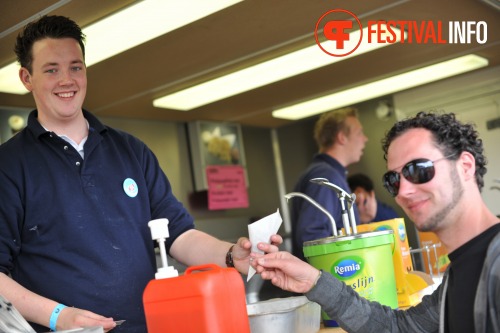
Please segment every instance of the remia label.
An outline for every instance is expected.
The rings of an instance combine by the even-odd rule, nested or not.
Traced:
[[[349,258],[345,258],[338,261],[332,266],[332,273],[341,278],[346,279],[354,277],[358,273],[363,270],[364,264],[363,260],[359,257],[351,257]]]

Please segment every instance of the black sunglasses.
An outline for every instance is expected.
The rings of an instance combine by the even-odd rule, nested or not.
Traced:
[[[403,166],[401,173],[394,171],[389,171],[384,174],[382,180],[384,186],[391,195],[395,197],[398,193],[400,185],[400,174],[402,174],[406,180],[414,184],[423,184],[428,182],[433,179],[435,172],[434,163],[441,160],[447,159],[455,154],[443,157],[435,160],[431,160],[422,158],[413,160]]]

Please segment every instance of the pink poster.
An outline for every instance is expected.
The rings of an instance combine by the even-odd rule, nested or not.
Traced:
[[[248,196],[245,178],[245,173],[244,168],[240,165],[214,165],[206,167],[206,174],[208,186],[208,206],[209,210],[217,210],[239,208],[247,208],[249,204],[248,201]]]

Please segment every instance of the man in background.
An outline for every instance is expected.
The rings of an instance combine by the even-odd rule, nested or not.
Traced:
[[[342,220],[342,209],[340,201],[335,191],[327,187],[310,182],[314,178],[326,178],[329,182],[338,186],[348,193],[352,193],[346,179],[348,166],[360,160],[367,140],[357,114],[357,110],[352,108],[345,108],[322,114],[315,125],[314,132],[314,138],[318,146],[319,153],[315,155],[312,162],[300,177],[293,192],[300,192],[310,197],[327,210],[335,220],[337,229],[341,229],[343,225]],[[305,261],[302,248],[303,242],[333,236],[333,229],[330,219],[316,207],[305,199],[297,197],[293,199],[291,207],[292,237],[293,241],[292,245],[293,253]],[[355,220],[359,221],[359,215],[355,209]]]
[[[392,207],[380,201],[376,198],[373,182],[369,177],[362,173],[358,173],[348,177],[347,179],[349,186],[356,196],[356,205],[358,209],[361,223],[365,224],[366,223],[384,221],[400,217]]]

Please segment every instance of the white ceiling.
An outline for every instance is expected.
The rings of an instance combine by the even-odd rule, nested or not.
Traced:
[[[271,128],[289,124],[290,121],[273,118],[271,113],[274,109],[325,94],[466,54],[473,53],[488,58],[490,67],[500,65],[500,11],[479,0],[340,0],[336,1],[316,0],[246,0],[222,11],[155,39],[126,52],[88,68],[89,85],[85,107],[100,116],[121,117],[185,122],[195,120],[230,121],[246,125]],[[342,8],[357,14],[364,26],[368,20],[463,21],[485,21],[488,26],[488,40],[486,44],[397,44],[231,97],[185,112],[161,109],[152,106],[152,99],[189,86],[315,43],[314,32],[316,22],[327,11]],[[13,47],[16,36],[28,19],[44,14],[55,14],[69,16],[83,27],[133,2],[121,0],[52,1],[48,0],[5,0],[0,2],[0,67],[15,60]],[[13,107],[34,108],[32,96],[0,93],[0,107]],[[444,32],[447,37],[447,27],[445,23]]]

